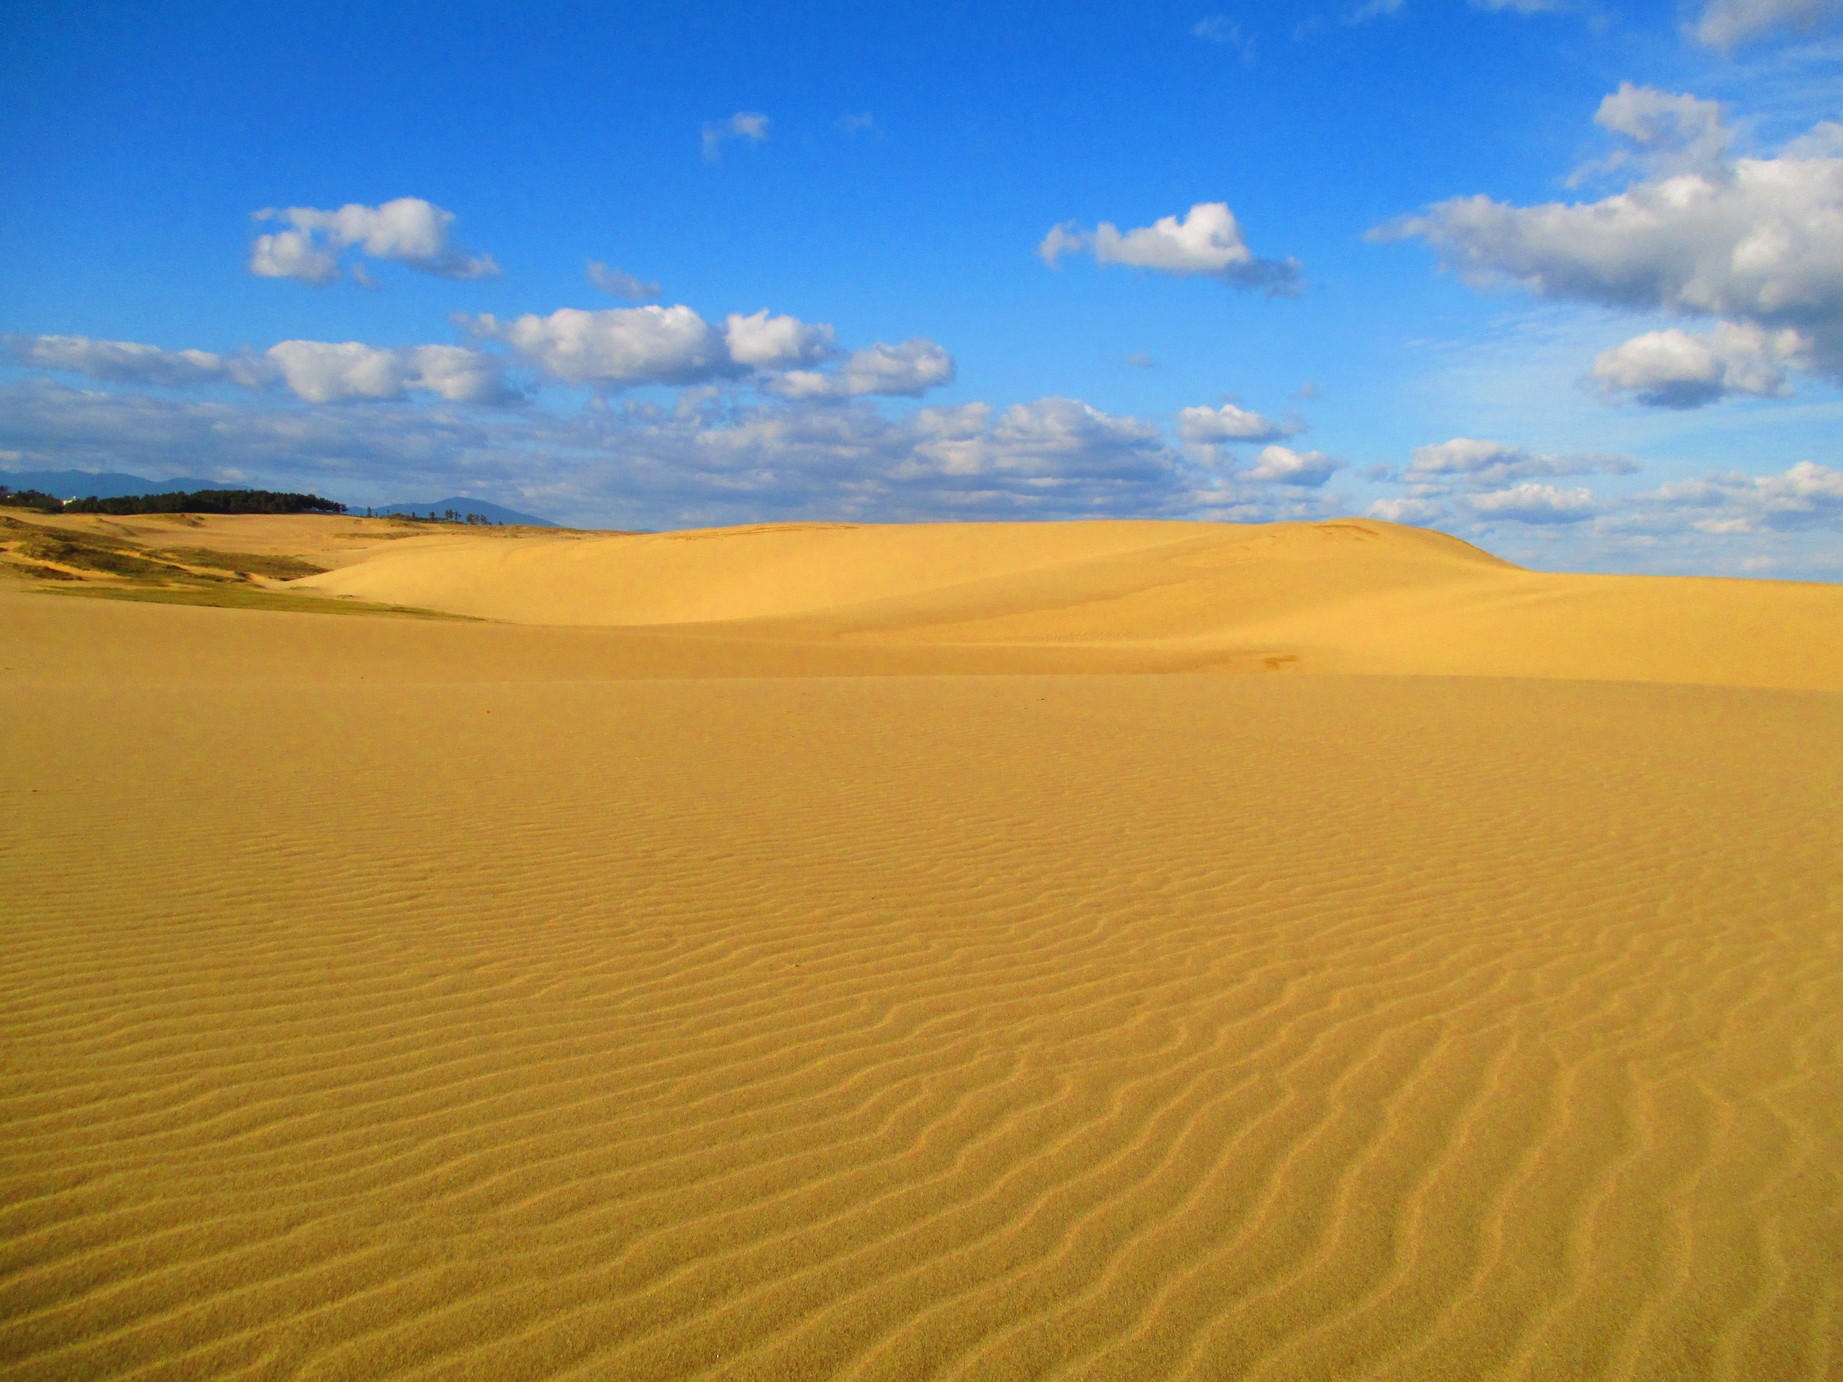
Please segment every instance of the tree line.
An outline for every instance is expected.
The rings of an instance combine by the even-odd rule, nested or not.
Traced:
[[[346,513],[348,506],[311,494],[244,489],[216,489],[131,496],[74,498],[66,501],[36,490],[14,490],[0,484],[0,504],[51,513],[101,514],[119,516],[168,513],[223,514],[253,514]]]

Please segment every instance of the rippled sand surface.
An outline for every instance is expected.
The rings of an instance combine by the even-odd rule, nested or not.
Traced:
[[[0,594],[0,809],[7,943],[0,951],[0,1371],[10,1378],[1836,1378],[1843,1356],[1843,696],[1821,691],[1482,676],[836,675],[842,653],[582,630],[273,614]]]

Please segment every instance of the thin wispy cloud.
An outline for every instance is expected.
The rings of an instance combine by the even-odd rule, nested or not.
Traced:
[[[1251,60],[1253,56],[1253,41],[1238,22],[1226,14],[1216,13],[1207,16],[1196,22],[1191,29],[1192,36],[1210,43],[1233,50],[1245,61]]]
[[[605,292],[632,302],[644,302],[659,295],[661,286],[658,282],[645,280],[599,261],[588,261],[585,276],[591,285]]]
[[[700,146],[704,161],[714,163],[720,161],[726,143],[737,141],[759,144],[769,139],[770,117],[758,112],[740,111],[724,120],[707,122],[702,127]]]
[[[1728,52],[1777,32],[1808,34],[1836,20],[1843,11],[1843,0],[1711,0],[1689,31],[1697,42],[1722,52]]]

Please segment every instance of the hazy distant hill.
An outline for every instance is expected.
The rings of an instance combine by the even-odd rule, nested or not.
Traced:
[[[37,490],[63,499],[92,497],[105,498],[240,487],[240,482],[218,481],[194,477],[154,480],[123,473],[95,473],[76,471],[13,472],[0,470],[0,484],[16,490]]]
[[[402,503],[370,508],[370,513],[381,516],[395,514],[441,518],[448,510],[458,514],[477,514],[496,523],[549,527],[560,526],[551,521],[478,499],[461,497],[453,497],[424,503]]]

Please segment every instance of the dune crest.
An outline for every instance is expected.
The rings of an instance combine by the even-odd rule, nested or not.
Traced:
[[[1153,671],[1181,651],[1203,664],[1357,673],[1530,676],[1843,690],[1843,587],[1789,582],[1548,574],[1524,570],[1447,535],[1362,518],[1310,524],[1239,525],[1157,521],[894,525],[782,524],[652,535],[539,535],[515,542],[462,532],[397,543],[295,584],[333,594],[527,624],[695,630],[704,636],[908,647],[1014,647],[1138,651]]]

